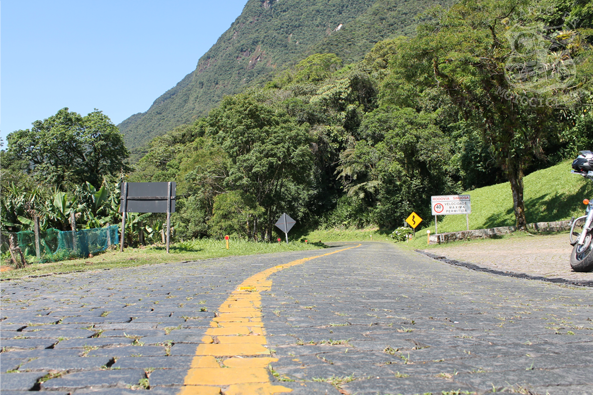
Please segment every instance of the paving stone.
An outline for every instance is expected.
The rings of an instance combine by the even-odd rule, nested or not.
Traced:
[[[20,336],[24,336],[28,338],[49,338],[51,339],[66,338],[70,339],[75,338],[87,338],[93,335],[95,332],[90,330],[80,329],[60,328],[60,325],[54,325],[55,328],[47,329],[43,329],[35,331],[27,331],[26,329],[19,333]]]
[[[193,356],[196,354],[197,344],[174,344],[170,349],[170,355],[173,356],[181,356],[186,355]]]
[[[59,358],[53,357],[47,357],[43,358],[40,358],[22,365],[20,370],[43,370],[47,371],[52,370],[88,370],[97,369],[105,365],[109,362],[109,358],[101,357],[63,357]]]
[[[172,334],[168,335],[149,337],[144,337],[139,340],[146,345],[165,344],[169,343],[180,344],[201,344],[203,335],[183,335]]]
[[[474,389],[461,383],[456,382],[443,379],[422,377],[417,378],[411,377],[401,378],[389,377],[391,378],[372,379],[374,378],[357,380],[344,384],[342,387],[350,393],[361,395],[391,394],[404,395],[431,394],[439,394],[450,391],[469,391],[474,394]]]
[[[98,347],[121,345],[128,345],[133,343],[133,339],[117,337],[112,337],[104,338],[100,337],[96,338],[76,339],[60,341],[55,347],[55,349],[75,348]]]
[[[124,387],[130,385],[137,385],[140,379],[145,378],[145,374],[143,370],[137,370],[128,369],[124,370],[111,370],[89,371],[78,372],[67,374],[59,378],[50,379],[42,384],[41,388],[45,390],[71,390],[88,387],[104,387],[117,386]]]
[[[20,332],[15,330],[4,330],[4,329],[0,331],[0,339],[12,339],[16,337],[21,337],[24,335]]]
[[[2,390],[2,395],[30,395],[29,392],[30,391],[24,391]],[[56,391],[51,393],[53,394],[51,395],[67,395],[70,393],[68,392],[64,392]]]
[[[182,369],[177,368],[173,369],[158,369],[152,372],[149,379],[151,387],[154,386],[159,387],[163,387],[178,386],[183,383],[186,376],[188,372],[188,369]]]
[[[164,357],[166,354],[165,347],[161,346],[121,346],[119,347],[106,347],[92,350],[88,353],[87,357],[108,357],[113,358],[141,356],[153,356]]]
[[[4,373],[8,371],[15,370],[21,365],[29,361],[29,359],[27,358],[17,358],[19,359],[7,358],[3,356],[0,359],[0,368],[3,374]]]
[[[30,326],[33,324],[38,324],[42,325],[47,324],[54,324],[58,321],[55,317],[45,316],[40,317],[34,316],[26,316],[22,315],[24,316],[19,316],[7,318],[8,323],[20,325],[25,326]]]
[[[119,358],[113,366],[113,368],[119,368],[123,369],[130,368],[158,368],[162,369],[181,368],[189,369],[193,358],[193,356],[170,356],[166,357],[125,357]]]
[[[102,395],[135,395],[144,394],[171,395],[175,395],[179,393],[182,387],[158,388],[151,386],[150,390],[133,389],[123,388],[119,388],[89,389],[83,389],[77,390],[72,393],[77,394],[95,394],[99,393]],[[52,390],[52,395],[55,393]]]
[[[146,323],[147,322],[139,323],[135,321],[129,323],[123,323],[101,324],[95,325],[95,329],[100,330],[131,330],[129,331],[138,330],[150,330],[156,328],[156,324]]]
[[[471,386],[479,386],[485,383],[490,389],[493,386],[497,388],[509,387],[515,385],[523,386],[544,385],[593,385],[593,368],[556,369],[552,370],[527,370],[523,368],[516,370],[509,370],[476,374],[460,374],[456,376],[456,380]]]
[[[305,345],[301,346],[295,345],[290,346],[277,347],[275,352],[279,355],[286,356],[297,356],[313,354],[319,353],[319,349],[315,346],[311,345]]]
[[[15,331],[20,330],[27,327],[26,325],[20,324],[10,324],[4,323],[3,321],[1,322],[0,323],[0,331]]]
[[[62,323],[67,324],[95,324],[112,323],[112,321],[106,317],[84,316],[77,316],[73,317],[67,317],[62,320]],[[124,322],[123,320],[120,322]]]
[[[47,373],[44,372],[36,372],[32,373],[16,373],[2,374],[0,382],[0,390],[4,395],[4,391],[14,390],[15,391],[27,391],[32,389],[36,384],[38,379],[42,377]]]
[[[129,336],[138,337],[148,337],[164,335],[164,331],[155,329],[153,330],[108,330],[101,332],[101,338],[108,337],[131,337]]]
[[[340,393],[334,386],[328,383],[316,382],[304,382],[300,383],[290,382],[278,382],[273,385],[278,385],[292,389],[291,395],[301,395],[316,394],[339,395]]]
[[[66,349],[62,350],[48,349],[36,349],[32,350],[14,350],[2,352],[0,355],[1,360],[8,359],[24,359],[46,357],[50,356],[53,357],[70,357],[79,356],[82,350]]]
[[[44,349],[49,347],[56,343],[58,339],[8,339],[6,340],[2,340],[1,345],[8,349],[20,349],[24,350],[31,349]]]
[[[591,385],[559,386],[554,385],[544,387],[536,386],[528,388],[533,392],[537,394],[556,395],[564,395],[568,394],[575,395],[593,395],[593,388]]]

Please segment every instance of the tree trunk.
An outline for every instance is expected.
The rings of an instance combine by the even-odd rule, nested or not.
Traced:
[[[139,231],[138,229],[139,237],[139,243],[140,245],[144,245],[144,229],[143,224],[141,221],[139,224]]]
[[[521,163],[517,163],[513,159],[509,158],[507,162],[507,176],[511,186],[513,201],[514,212],[516,219],[516,226],[518,230],[525,230],[527,226],[524,203],[523,167]]]
[[[246,226],[246,235],[247,240],[250,240],[252,238],[250,224],[250,220],[251,214],[249,214],[247,215]]]
[[[15,240],[15,237],[13,233],[10,233],[9,240],[9,248],[11,256],[16,268],[24,268],[27,264],[24,255]]]

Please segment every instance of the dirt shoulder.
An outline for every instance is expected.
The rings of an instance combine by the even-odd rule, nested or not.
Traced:
[[[543,277],[549,279],[561,279],[578,282],[588,282],[593,281],[593,272],[583,273],[574,272],[569,263],[569,259],[572,248],[569,243],[567,234],[545,236],[531,236],[512,238],[472,241],[445,245],[425,250],[427,253],[453,260],[470,263],[491,270],[524,274],[533,277]]]

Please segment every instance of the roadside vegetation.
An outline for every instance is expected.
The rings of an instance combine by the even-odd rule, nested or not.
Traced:
[[[160,245],[147,246],[139,248],[126,248],[123,253],[118,250],[110,250],[90,258],[75,259],[63,261],[29,265],[21,269],[4,271],[0,273],[0,279],[15,279],[30,276],[40,276],[53,274],[110,269],[200,260],[233,256],[312,250],[327,248],[323,243],[308,243],[296,241],[288,243],[258,243],[242,240],[230,239],[228,251],[224,240],[203,239],[176,243],[170,247],[170,254],[166,253],[164,246]]]
[[[34,122],[32,129],[16,131],[8,135],[8,150],[0,152],[2,258],[7,259],[7,235],[32,230],[34,217],[39,217],[41,230],[93,229],[120,223],[119,203],[121,182],[177,182],[176,212],[172,216],[174,245],[214,242],[228,235],[237,240],[251,241],[255,249],[274,248],[283,234],[273,225],[284,212],[297,221],[290,238],[310,249],[303,241],[391,240],[390,234],[405,239],[404,219],[414,212],[424,219],[415,236],[421,239],[432,223],[430,195],[472,194],[471,229],[515,224],[521,230],[529,222],[562,220],[581,212],[578,202],[592,191],[578,176],[569,174],[570,162],[580,150],[593,149],[593,9],[590,2],[569,2],[562,0],[461,0],[450,7],[427,10],[414,36],[390,38],[376,43],[364,56],[354,59],[327,52],[310,54],[295,65],[282,70],[264,84],[251,85],[241,93],[226,97],[208,114],[152,140],[141,159],[131,167],[121,133],[100,110],[83,117],[65,108],[46,120]],[[122,239],[128,249],[163,243],[163,214],[130,214]],[[465,216],[444,217],[438,232],[465,230]],[[528,80],[530,74],[512,74],[536,63],[557,77]],[[546,25],[546,32],[523,39],[520,33]],[[536,45],[545,45],[546,51],[526,51]],[[550,84],[533,89],[532,83],[543,81]]]
[[[528,216],[528,223],[561,221],[584,215],[586,207],[583,203],[583,199],[593,199],[593,183],[578,175],[571,174],[571,161],[564,161],[552,167],[535,172],[525,177],[525,199]],[[469,216],[470,230],[477,229],[484,229],[502,226],[515,226],[515,221],[512,206],[512,198],[508,183],[501,183],[467,192],[471,197],[472,212]],[[466,230],[466,215],[461,215],[439,216],[438,233],[454,232]],[[411,243],[406,243],[407,248],[426,248],[427,232],[435,233],[434,216],[424,219],[430,226],[420,229]],[[516,232],[510,235],[501,236],[504,238],[533,237],[529,232]]]

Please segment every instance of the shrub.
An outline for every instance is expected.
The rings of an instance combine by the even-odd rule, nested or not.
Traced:
[[[412,233],[412,229],[407,227],[401,227],[396,229],[391,233],[390,237],[396,242],[401,242],[406,241],[406,240]]]

